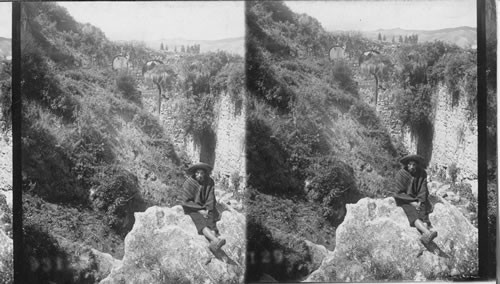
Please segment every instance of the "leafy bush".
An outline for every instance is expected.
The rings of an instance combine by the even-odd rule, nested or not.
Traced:
[[[358,87],[357,83],[354,79],[354,75],[349,65],[345,60],[339,60],[341,61],[336,61],[333,65],[331,72],[332,74],[332,79],[339,84],[340,88],[358,97]]]
[[[434,81],[443,80],[452,97],[452,106],[457,106],[460,98],[465,98],[466,106],[470,113],[472,118],[476,116],[477,110],[477,68],[476,59],[477,55],[474,53],[463,51],[456,51],[458,52],[448,53],[441,57],[439,61],[433,67],[433,71],[431,75]]]
[[[159,123],[157,118],[156,118],[151,114],[144,111],[135,114],[132,121],[135,125],[151,138],[160,138],[164,136],[164,131],[163,129]]]
[[[308,171],[308,176],[307,194],[308,198],[321,206],[320,212],[325,219],[335,226],[341,223],[343,219],[343,214],[339,214],[339,210],[341,211],[346,203],[350,203],[357,202],[361,195],[358,193],[353,169],[343,162],[331,157],[320,158],[309,166]]]
[[[61,91],[59,81],[51,69],[41,50],[35,46],[28,43],[24,47],[22,51],[21,67],[23,71],[21,78],[21,92],[23,97],[39,102],[44,106],[56,114],[61,116],[67,121],[73,121],[73,112],[78,106],[78,101],[74,98]]]
[[[137,84],[134,76],[130,74],[126,73],[119,73],[116,79],[116,85],[119,92],[121,92],[125,99],[129,100],[135,103],[139,103],[141,102],[141,98],[139,93],[137,89]]]
[[[138,181],[137,177],[128,171],[122,168],[113,166],[108,166],[97,176],[100,181],[100,185],[91,190],[90,199],[94,208],[101,211],[106,212],[108,226],[112,228],[123,237],[131,230],[134,223],[134,212],[145,210],[145,205],[142,199],[139,189]]]
[[[428,85],[421,85],[402,90],[401,89],[397,90],[395,102],[392,108],[395,115],[402,124],[410,127],[410,130],[414,133],[418,133],[422,129],[427,128],[433,125],[433,106],[432,87]]]
[[[96,184],[94,177],[100,167],[108,163],[112,163],[115,157],[108,139],[105,136],[105,132],[98,128],[95,128],[94,125],[83,125],[79,133],[75,132],[67,139],[68,147],[68,153],[71,153],[71,173],[82,187],[88,188]]]

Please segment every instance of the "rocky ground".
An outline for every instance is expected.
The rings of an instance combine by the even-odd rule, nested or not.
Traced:
[[[244,215],[228,207],[222,214],[221,220],[217,224],[220,232],[227,242],[223,248],[214,254],[208,248],[208,242],[204,237],[198,234],[189,216],[185,215],[181,206],[170,207],[149,207],[144,213],[136,213],[136,221],[132,230],[125,239],[125,254],[123,260],[112,268],[111,274],[100,283],[238,283],[244,283],[245,259],[245,227],[246,223]]]
[[[397,207],[393,198],[379,199],[364,198],[355,204],[347,205],[347,214],[343,223],[338,227],[336,235],[336,249],[325,257],[320,268],[310,275],[304,282],[349,282],[389,280],[396,281],[423,281],[427,280],[464,279],[477,275],[477,229],[462,214],[459,209],[444,199],[439,200],[430,216],[431,223],[439,236],[427,246],[420,242],[420,235],[416,229],[409,226],[406,216],[401,208]]]

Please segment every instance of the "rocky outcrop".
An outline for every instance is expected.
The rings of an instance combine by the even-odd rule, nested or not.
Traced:
[[[477,238],[478,231],[456,208],[444,200],[434,205],[434,210],[429,217],[434,228],[438,233],[438,237],[428,245],[424,246],[419,240],[420,235],[416,229],[409,226],[407,218],[402,209],[397,207],[393,198],[379,200],[363,198],[357,204],[347,204],[347,213],[343,223],[338,228],[336,234],[336,246],[335,251],[327,256],[320,267],[307,278],[304,282],[338,282],[388,280],[430,280],[469,277],[474,276],[478,273]]]
[[[224,211],[217,225],[221,234],[227,241],[226,245],[214,255],[208,248],[208,241],[202,236],[198,234],[190,217],[184,214],[181,206],[168,207],[149,207],[145,212],[135,214],[135,223],[132,230],[125,239],[125,254],[121,265],[113,268],[111,274],[100,284],[117,283],[243,283],[245,268],[245,227],[246,223],[245,216],[235,211]]]

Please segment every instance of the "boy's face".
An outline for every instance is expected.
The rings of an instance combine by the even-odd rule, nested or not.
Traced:
[[[195,177],[198,182],[203,182],[205,178],[206,174],[204,170],[202,169],[197,169],[195,173]]]
[[[415,173],[417,169],[418,163],[414,161],[410,161],[408,164],[408,171],[413,174],[414,173]]]

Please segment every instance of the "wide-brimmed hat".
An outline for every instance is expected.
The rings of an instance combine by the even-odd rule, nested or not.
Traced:
[[[201,169],[205,170],[208,174],[212,169],[213,168],[209,165],[205,163],[201,162],[199,162],[189,167],[187,170],[188,173],[194,173],[196,170]]]
[[[421,165],[423,164],[424,160],[425,159],[421,156],[416,154],[409,154],[411,155],[407,155],[400,159],[400,163],[407,165],[410,161],[415,161]]]

